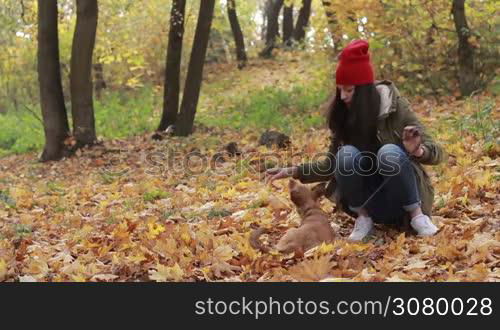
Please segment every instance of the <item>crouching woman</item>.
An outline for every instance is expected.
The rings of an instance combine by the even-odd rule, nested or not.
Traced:
[[[323,160],[292,167],[270,169],[266,173],[270,181],[288,177],[298,179],[303,183],[329,181],[327,188],[327,197],[336,202],[341,209],[356,218],[354,228],[349,237],[350,241],[360,241],[373,229],[373,223],[397,224],[407,219],[419,236],[431,236],[437,232],[437,228],[430,219],[434,195],[434,191],[430,179],[422,165],[436,165],[443,161],[445,155],[443,150],[426,131],[406,101],[391,81],[375,81],[367,41],[357,40],[352,42],[341,52],[336,73],[336,95],[329,106],[328,123],[331,133],[331,141],[327,157]]]

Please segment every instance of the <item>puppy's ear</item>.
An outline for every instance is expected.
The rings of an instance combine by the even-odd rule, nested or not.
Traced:
[[[290,191],[294,190],[297,186],[298,184],[296,180],[294,179],[290,179],[289,182],[289,189]]]
[[[310,190],[312,190],[315,201],[325,195],[326,191],[326,183],[321,183],[316,185]]]

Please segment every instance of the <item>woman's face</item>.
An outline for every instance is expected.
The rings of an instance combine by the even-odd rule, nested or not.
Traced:
[[[341,100],[349,107],[352,101],[353,96],[355,88],[355,86],[353,85],[337,85],[338,89],[339,88],[341,95]]]

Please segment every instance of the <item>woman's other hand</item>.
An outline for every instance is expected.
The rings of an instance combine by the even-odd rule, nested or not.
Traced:
[[[421,133],[420,129],[416,126],[405,126],[403,133],[403,143],[406,150],[409,154],[417,157],[421,156],[423,150],[420,148],[422,141]]]

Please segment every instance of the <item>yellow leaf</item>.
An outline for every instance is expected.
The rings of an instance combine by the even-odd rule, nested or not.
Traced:
[[[327,255],[326,256],[322,256],[315,259],[309,259],[305,260],[298,264],[293,266],[289,270],[289,274],[296,279],[300,281],[320,281],[328,276],[332,268],[336,266],[336,262],[330,260],[331,256]]]
[[[184,232],[181,234],[181,238],[185,243],[185,244],[189,245],[191,241],[191,237],[188,232]]]
[[[48,265],[46,261],[36,259],[32,259],[29,263],[26,272],[33,276],[37,278],[44,278],[49,271],[49,269]]]
[[[163,225],[155,223],[148,223],[148,227],[149,231],[147,235],[148,237],[148,238],[152,239],[156,238],[159,234],[165,231],[165,227]]]
[[[228,190],[224,193],[223,192],[222,197],[227,198],[231,198],[235,197],[238,193],[236,189],[234,189],[234,187]]]
[[[342,255],[349,255],[354,252],[361,252],[366,250],[372,246],[370,244],[356,243],[351,243],[347,242],[345,246],[338,252]]]
[[[127,260],[132,262],[133,263],[139,263],[148,259],[142,253],[138,253],[138,254],[128,257]]]
[[[491,177],[492,176],[490,172],[486,171],[485,170],[482,174],[475,178],[474,178],[473,182],[476,186],[480,187],[484,187],[490,185],[493,181]]]
[[[119,225],[115,227],[112,233],[112,236],[116,239],[120,240],[125,239],[129,237],[128,226],[127,222],[126,221],[122,221]]]
[[[150,271],[150,279],[158,282],[175,281],[179,281],[183,280],[184,272],[177,263],[172,267],[165,266],[161,264],[157,264],[156,270]]]
[[[33,215],[27,214],[21,214],[20,217],[20,222],[24,225],[30,226],[33,225],[34,221],[35,221],[35,217]]]
[[[227,261],[233,258],[233,256],[237,255],[237,251],[236,253],[229,245],[225,245],[221,246],[218,246],[213,252],[213,257],[219,260]]]
[[[403,269],[409,271],[407,270],[420,269],[424,269],[428,267],[427,262],[428,264],[428,260],[419,260],[418,258],[410,261],[407,266],[403,267]]]
[[[33,197],[32,199],[33,194],[27,190],[20,188],[15,187],[17,188],[11,188],[10,193],[10,194],[14,199],[16,201],[16,205],[21,208],[31,208],[33,203]]]
[[[6,262],[2,259],[0,259],[0,281],[3,281],[5,278],[7,274],[7,267]]]
[[[332,244],[328,244],[323,242],[318,248],[318,253],[323,254],[327,254],[333,251],[334,247],[334,245]]]
[[[258,203],[262,206],[264,206],[268,204],[269,202],[269,193],[268,191],[263,189],[264,190],[260,190],[258,194]]]
[[[86,282],[86,277],[85,277],[82,275],[72,275],[71,278],[72,281],[75,282]]]
[[[241,191],[242,190],[247,190],[247,189],[252,187],[256,184],[250,181],[246,181],[248,182],[242,182],[238,183],[235,187],[236,189]]]
[[[483,263],[479,264],[477,264],[467,271],[467,274],[468,280],[474,281],[478,282],[483,281],[487,278],[490,272],[489,268]]]

